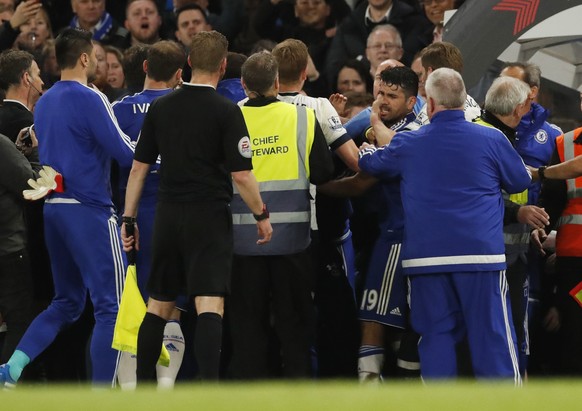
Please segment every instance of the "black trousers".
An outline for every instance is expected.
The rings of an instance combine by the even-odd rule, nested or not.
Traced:
[[[7,325],[7,331],[1,352],[0,359],[0,363],[5,363],[10,357],[25,331],[33,318],[33,287],[31,274],[29,256],[25,249],[18,252],[2,256],[0,256],[0,312]]]
[[[582,308],[568,292],[582,281],[582,257],[557,257],[556,262],[557,290],[556,299],[557,306],[560,313],[561,323],[559,343],[560,353],[560,372],[569,375],[578,376],[582,376]]]
[[[234,256],[231,293],[227,300],[227,307],[231,334],[232,354],[230,369],[232,377],[239,379],[263,379],[271,377],[269,358],[269,338],[271,325],[274,329],[279,343],[282,375],[287,378],[309,378],[311,374],[310,348],[313,344],[314,314],[312,296],[312,274],[310,258],[306,252],[296,254],[279,256]]]

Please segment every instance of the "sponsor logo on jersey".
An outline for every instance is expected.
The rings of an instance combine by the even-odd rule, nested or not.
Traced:
[[[402,316],[401,312],[400,311],[399,307],[397,307],[390,311],[390,313],[391,315]]]
[[[341,123],[340,118],[337,116],[333,116],[328,118],[328,121],[332,130],[337,130],[343,127]]]
[[[238,143],[238,148],[239,152],[243,157],[247,158],[251,158],[252,156],[252,152],[251,147],[250,140],[248,136],[244,136],[246,137],[241,138]]]
[[[545,144],[546,143],[548,139],[548,135],[546,131],[542,129],[540,129],[535,135],[534,137],[537,142],[541,144]]]

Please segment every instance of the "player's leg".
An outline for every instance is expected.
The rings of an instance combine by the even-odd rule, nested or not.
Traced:
[[[163,335],[163,344],[166,348],[170,357],[170,363],[168,367],[158,364],[156,367],[156,372],[158,384],[158,388],[168,389],[173,388],[184,357],[185,344],[184,337],[180,323],[180,310],[174,309],[170,319],[166,324]]]
[[[269,271],[272,296],[272,303],[275,327],[281,346],[282,369],[285,378],[309,378],[311,374],[311,354],[310,347],[314,344],[315,338],[314,306],[312,297],[313,285],[313,274],[310,257],[306,251],[290,255],[275,256],[269,257]]]
[[[509,302],[507,282],[505,276],[505,271],[488,271],[484,272],[468,272],[451,274],[460,300],[466,327],[474,373],[477,378],[506,378],[514,380],[516,384],[520,384],[521,380],[519,372],[514,328],[511,318],[511,307]]]
[[[12,354],[23,335],[30,324],[33,318],[32,308],[33,304],[33,288],[29,257],[26,250],[21,251],[0,257],[0,325],[4,322],[7,327],[2,345],[0,342],[0,363],[6,362]]]
[[[263,258],[256,256],[241,256],[235,255],[233,260],[231,293],[227,298],[228,322],[231,336],[232,354],[230,365],[230,373],[234,379],[265,379],[269,377],[268,354],[268,349],[270,320],[269,316],[270,308],[270,288],[267,261]]]
[[[511,317],[513,323],[516,336],[516,342],[518,349],[518,360],[520,367],[520,372],[522,376],[526,369],[528,345],[527,330],[527,310],[529,291],[527,272],[527,266],[519,257],[515,262],[507,267],[506,274],[512,316]]]
[[[192,204],[185,207],[181,220],[183,225],[180,231],[180,240],[181,255],[184,260],[186,279],[187,294],[195,297],[194,301],[198,315],[196,325],[194,341],[194,352],[199,368],[199,377],[205,380],[217,380],[219,376],[220,360],[220,355],[222,347],[222,320],[224,309],[224,296],[229,293],[233,253],[233,235],[231,210],[229,204],[215,203],[207,204]]]
[[[457,376],[457,366],[456,347],[465,331],[463,326],[460,306],[449,274],[427,274],[411,276],[410,281],[411,290],[410,294],[411,323],[414,330],[419,333],[421,337],[418,345],[421,368],[421,374],[424,379],[430,379],[453,378]]]
[[[55,291],[55,295],[49,306],[30,325],[8,362],[12,380],[17,381],[24,368],[50,345],[62,329],[77,320],[81,314],[85,305],[86,289],[79,270],[70,251],[73,240],[70,234],[71,225],[69,220],[78,214],[78,205],[59,205],[45,204],[45,235],[47,246],[51,260],[51,266]]]
[[[385,357],[385,326],[391,326],[402,329],[405,327],[407,310],[405,284],[402,275],[400,253],[401,245],[400,241],[392,241],[399,239],[379,238],[373,249],[361,302],[359,316],[361,322],[362,336],[358,357],[358,374],[360,382],[369,381],[380,381]]]
[[[162,349],[163,339],[163,333],[167,322],[171,316],[175,306],[175,301],[171,300],[166,301],[157,299],[157,296],[152,293],[150,287],[150,296],[147,307],[147,311],[138,333],[137,348],[137,360],[136,373],[138,384],[156,381],[156,365]]]
[[[70,231],[75,244],[71,248],[73,252],[73,256],[82,273],[84,283],[89,291],[94,310],[95,323],[91,339],[90,351],[92,363],[92,379],[94,383],[113,385],[115,381],[119,352],[111,347],[118,308],[122,293],[127,264],[120,245],[121,241],[119,229],[116,216],[108,210],[96,210],[92,207],[78,206],[82,211],[77,218],[71,220],[71,224],[76,224],[79,229]]]

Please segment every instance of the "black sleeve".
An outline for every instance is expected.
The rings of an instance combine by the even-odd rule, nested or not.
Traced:
[[[557,180],[547,179],[542,182],[542,186],[539,201],[539,206],[545,209],[550,217],[550,225],[545,229],[548,232],[555,228],[558,220],[567,203],[567,185],[565,180]],[[559,157],[557,150],[554,150],[549,166],[561,163]]]
[[[252,155],[248,131],[246,125],[241,109],[234,103],[229,102],[225,109],[226,114],[222,123],[224,127],[222,132],[223,140],[223,148],[225,155],[225,163],[226,169],[230,172],[252,170]]]
[[[0,52],[8,49],[12,48],[14,43],[16,39],[20,33],[20,30],[12,28],[8,20],[3,22],[0,26]]]
[[[20,197],[22,196],[22,191],[26,189],[30,188],[27,183],[28,179],[36,177],[28,160],[7,137],[0,135],[0,185],[10,192]]]
[[[256,9],[252,24],[254,29],[261,38],[266,38],[278,42],[285,39],[285,32],[289,30],[288,26],[288,22],[294,18],[294,7],[292,3],[283,1],[279,2],[277,5],[273,5],[270,0],[262,0]]]
[[[521,206],[520,205],[513,202],[508,199],[504,199],[504,218],[503,222],[504,226],[507,225],[517,223],[517,215],[518,211]]]
[[[310,173],[310,182],[315,185],[322,184],[332,179],[334,170],[332,156],[318,121],[315,121],[315,134],[309,159]]]

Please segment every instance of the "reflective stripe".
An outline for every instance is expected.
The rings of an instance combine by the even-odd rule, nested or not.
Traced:
[[[568,224],[582,225],[582,215],[564,215],[566,216],[562,216],[558,219],[557,226],[558,227]]]
[[[567,161],[571,159],[575,158],[574,136],[574,131],[570,131],[564,135],[563,143],[564,149],[564,161]],[[567,193],[568,199],[582,197],[582,189],[577,189],[576,184],[576,179],[566,179],[567,187]]]
[[[302,212],[271,212],[269,217],[271,224],[282,223],[301,223],[310,221],[310,212],[306,211]],[[233,224],[237,225],[252,224],[256,224],[253,214],[233,214]]]
[[[54,204],[81,204],[78,200],[71,198],[64,198],[56,197],[58,198],[53,198],[45,199],[45,203]]]
[[[509,233],[505,232],[503,233],[504,239],[504,244],[507,245],[518,245],[529,244],[530,236],[529,232],[515,233]]]
[[[502,263],[506,261],[504,253],[499,255],[465,255],[455,256],[433,257],[422,258],[403,260],[402,264],[403,268],[421,267],[428,266],[456,265],[465,264],[485,264]]]

